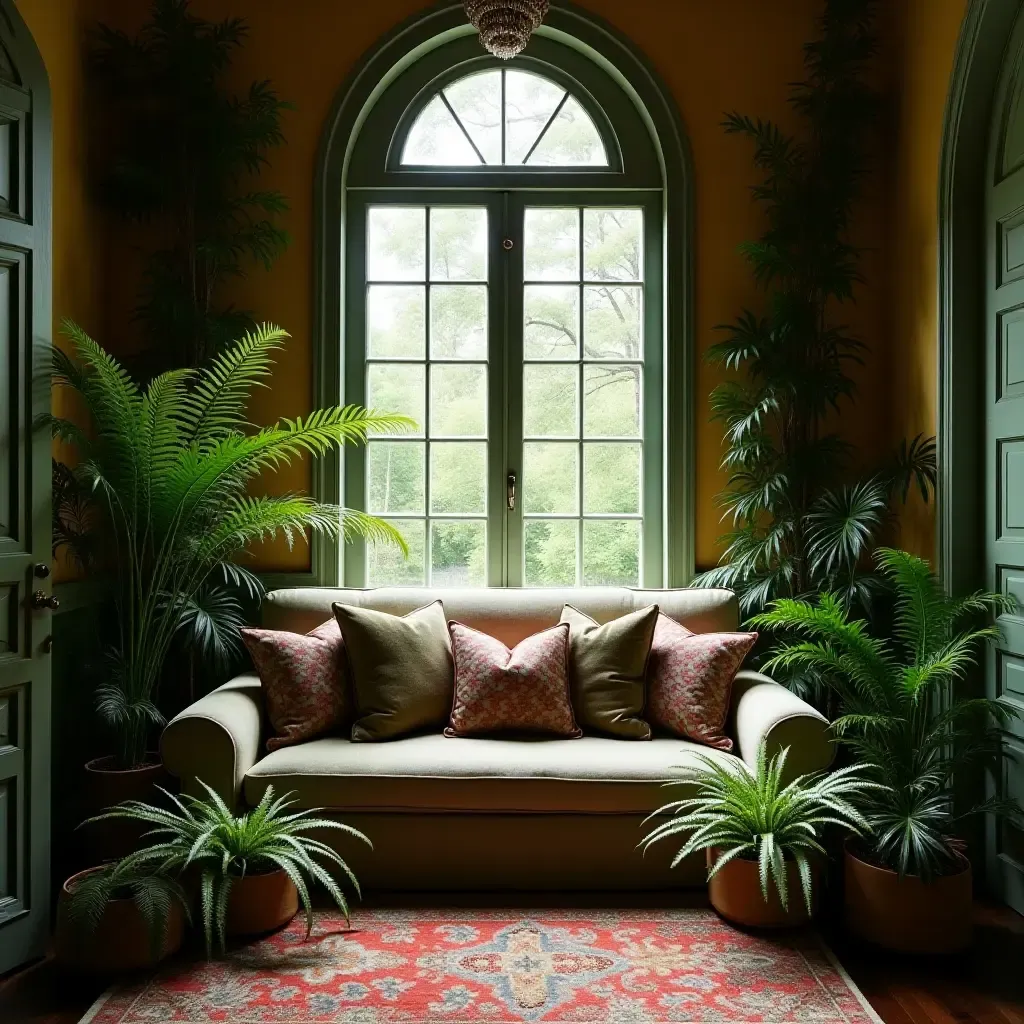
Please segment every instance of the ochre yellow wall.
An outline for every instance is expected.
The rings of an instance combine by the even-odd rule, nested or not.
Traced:
[[[90,199],[86,171],[87,138],[83,46],[86,26],[92,23],[95,0],[19,0],[18,7],[41,53],[50,81],[53,129],[53,293],[54,337],[61,318],[71,316],[93,332],[103,333],[104,223]],[[62,563],[57,565],[56,580],[72,577],[73,569]],[[61,416],[69,411],[59,392],[55,396],[54,411]]]
[[[801,75],[801,44],[813,35],[820,0],[797,0],[768,4],[760,0],[631,0],[584,0],[584,5],[611,22],[645,53],[675,95],[693,148],[696,191],[697,348],[702,353],[715,338],[714,325],[726,321],[757,296],[736,247],[759,230],[760,218],[747,192],[754,179],[749,144],[721,132],[722,114],[733,109],[792,123],[786,102],[787,84]],[[232,295],[239,304],[285,326],[294,336],[270,390],[259,397],[255,415],[264,418],[301,413],[311,406],[312,256],[312,186],[318,142],[332,101],[354,63],[389,29],[426,6],[421,0],[379,0],[373,4],[329,3],[299,0],[284,4],[262,0],[194,0],[194,10],[209,18],[242,13],[251,27],[250,39],[235,63],[239,82],[265,77],[296,107],[283,119],[287,145],[275,153],[261,183],[283,190],[293,207],[286,223],[294,242],[269,275],[256,271]],[[843,415],[843,431],[862,447],[862,457],[870,464],[886,450],[891,434],[887,395],[878,383],[885,379],[885,319],[881,302],[883,219],[880,179],[868,183],[868,197],[857,216],[857,240],[871,249],[864,266],[867,279],[856,305],[843,314],[870,346],[857,410]],[[720,526],[713,498],[721,486],[721,427],[708,421],[707,397],[720,375],[700,361],[697,376],[697,561],[700,568],[715,564]],[[260,563],[269,568],[293,568],[307,565],[306,549],[265,551]],[[303,468],[267,483],[281,489],[307,486],[308,472]],[[143,4],[130,15],[123,6],[110,5],[125,28],[137,23]],[[118,273],[127,252],[112,245],[109,273]],[[113,322],[123,319],[132,296],[121,294]]]
[[[892,27],[893,96],[891,163],[888,203],[891,221],[888,257],[888,293],[884,298],[891,310],[891,402],[894,438],[935,433],[937,424],[937,335],[938,197],[940,154],[947,94],[959,34],[968,0],[901,0]],[[900,544],[929,558],[935,554],[935,508],[923,506],[919,499],[912,503],[903,518]]]

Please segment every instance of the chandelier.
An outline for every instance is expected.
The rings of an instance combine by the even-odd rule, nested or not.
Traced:
[[[465,11],[470,22],[478,31],[481,42],[490,53],[503,60],[508,60],[520,53],[526,46],[532,33],[542,22],[549,9],[549,0],[464,0]]]

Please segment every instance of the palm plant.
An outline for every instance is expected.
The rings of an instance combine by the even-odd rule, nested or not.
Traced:
[[[726,765],[703,754],[696,755],[701,766],[681,768],[679,778],[665,785],[695,787],[696,795],[663,805],[647,821],[669,814],[671,818],[654,828],[641,844],[645,850],[656,842],[683,834],[687,837],[671,863],[675,867],[694,852],[709,850],[717,854],[708,871],[708,881],[736,857],[758,861],[761,894],[767,903],[773,884],[783,908],[788,909],[787,858],[798,864],[801,889],[809,915],[812,911],[813,879],[811,858],[827,853],[820,839],[825,826],[836,825],[858,835],[869,830],[869,825],[854,803],[876,787],[857,767],[800,776],[783,787],[782,776],[789,749],[784,748],[768,759],[765,741],[761,741],[754,769],[739,759]]]
[[[373,847],[369,839],[355,828],[332,819],[315,817],[323,808],[286,813],[296,802],[290,793],[275,799],[273,787],[269,785],[257,807],[236,817],[215,790],[200,781],[210,798],[206,801],[189,795],[176,796],[162,790],[174,807],[165,808],[138,801],[127,801],[89,820],[124,820],[154,825],[147,834],[157,840],[121,861],[124,871],[143,871],[156,864],[161,872],[182,871],[194,864],[200,868],[200,896],[207,952],[211,953],[215,941],[222,952],[225,945],[228,902],[233,883],[247,875],[282,869],[295,885],[305,911],[308,937],[314,924],[308,880],[321,882],[348,921],[349,909],[344,892],[321,861],[338,866],[360,896],[358,880],[341,856],[327,844],[306,834],[313,830],[339,830]]]
[[[841,714],[832,727],[870,776],[887,787],[872,791],[864,812],[872,827],[869,850],[875,860],[902,875],[932,877],[963,863],[954,831],[959,817],[954,811],[953,784],[955,772],[974,762],[992,768],[1001,754],[1000,727],[1017,714],[1004,703],[987,698],[962,696],[958,691],[983,646],[999,638],[996,626],[969,626],[970,617],[1002,613],[1016,606],[1007,595],[979,592],[957,599],[949,597],[925,560],[902,551],[882,547],[875,555],[879,572],[895,592],[893,637],[873,636],[868,621],[853,618],[839,595],[826,593],[813,602],[783,598],[752,621],[760,629],[781,629],[802,639],[781,643],[765,666],[767,672],[777,667],[811,674],[838,698]],[[973,804],[965,813],[1016,813],[1015,804],[996,799]]]
[[[181,907],[186,919],[190,920],[188,899],[184,889],[165,864],[140,863],[132,858],[99,866],[78,879],[71,890],[68,908],[70,924],[84,935],[92,935],[99,927],[108,905],[114,899],[131,899],[146,923],[151,945],[151,956],[158,959],[164,943],[171,912],[175,904]]]
[[[260,476],[305,455],[322,456],[343,443],[362,443],[370,432],[399,432],[412,424],[406,417],[379,413],[352,406],[319,409],[305,417],[250,430],[245,414],[250,392],[270,376],[274,355],[289,335],[269,324],[249,333],[200,370],[178,369],[161,374],[142,389],[122,366],[72,321],[63,324],[75,357],[54,349],[54,383],[77,391],[91,420],[87,431],[64,419],[54,420],[54,433],[75,446],[79,457],[74,473],[93,500],[107,563],[115,573],[119,641],[108,657],[109,677],[97,690],[98,714],[117,733],[119,767],[143,763],[149,730],[164,720],[154,700],[160,673],[173,638],[181,630],[213,629],[210,603],[202,604],[204,592],[219,579],[253,582],[254,577],[236,561],[250,543],[283,535],[290,545],[309,530],[407,546],[392,525],[364,513],[318,502],[303,494],[250,496],[247,489]],[[220,630],[230,633],[236,619],[229,613]]]
[[[877,118],[877,99],[866,81],[866,70],[877,48],[874,0],[826,0],[819,38],[805,46],[806,80],[793,86],[789,103],[806,126],[806,133],[788,135],[775,123],[732,112],[723,123],[726,131],[753,141],[755,166],[764,177],[751,191],[766,213],[767,226],[760,239],[743,244],[741,251],[766,295],[764,311],[744,310],[732,323],[720,326],[725,338],[709,349],[709,361],[739,375],[716,387],[711,396],[712,416],[724,425],[727,450],[722,464],[730,479],[718,500],[730,525],[719,566],[697,577],[697,585],[726,587],[737,592],[744,613],[755,613],[776,597],[796,597],[829,589],[869,608],[878,581],[861,571],[863,556],[872,550],[896,498],[905,501],[914,482],[927,502],[935,486],[935,444],[921,435],[902,445],[890,464],[860,481],[849,482],[846,470],[852,449],[827,423],[856,393],[850,369],[860,361],[863,343],[835,318],[838,307],[854,298],[861,252],[849,239],[849,227],[866,169],[866,138]]]

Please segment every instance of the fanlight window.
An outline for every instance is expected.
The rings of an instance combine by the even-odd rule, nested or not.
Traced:
[[[406,140],[401,159],[403,165],[450,166],[609,166],[605,145],[591,117],[575,97],[558,84],[535,73],[519,70],[496,69],[470,74],[443,88],[430,100],[416,118]]]

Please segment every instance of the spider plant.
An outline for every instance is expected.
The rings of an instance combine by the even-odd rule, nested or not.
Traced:
[[[206,801],[186,794],[179,797],[162,790],[174,806],[166,808],[133,800],[124,802],[89,820],[126,820],[154,825],[149,834],[155,841],[121,861],[126,870],[143,870],[150,865],[159,865],[162,871],[183,871],[194,863],[200,869],[200,897],[205,937],[208,956],[216,942],[222,952],[225,944],[228,901],[234,883],[247,875],[282,869],[295,885],[305,911],[308,939],[313,923],[309,881],[320,881],[348,921],[349,909],[344,892],[321,861],[338,866],[360,896],[359,881],[341,856],[327,844],[306,834],[313,830],[336,829],[373,847],[369,839],[357,829],[333,819],[317,817],[323,808],[287,812],[296,803],[291,792],[275,800],[273,786],[268,786],[257,808],[236,816],[211,787],[199,781],[208,794]]]
[[[930,878],[963,864],[955,829],[958,819],[953,806],[953,775],[971,763],[995,767],[1002,752],[999,727],[1017,714],[1005,704],[991,699],[964,696],[957,691],[982,648],[1000,637],[996,626],[970,626],[971,619],[1012,610],[1016,601],[1003,594],[979,592],[957,599],[949,597],[925,560],[905,552],[882,547],[875,555],[879,572],[895,593],[892,637],[873,635],[868,620],[853,618],[840,594],[825,593],[813,601],[783,599],[752,620],[757,629],[780,630],[800,640],[781,642],[764,668],[794,669],[814,677],[837,696],[841,714],[832,728],[870,775],[886,787],[873,790],[864,810],[874,832],[867,844],[871,858],[900,874]],[[1013,804],[998,799],[975,803],[964,812],[1019,813]]]
[[[70,320],[63,328],[74,352],[54,351],[54,382],[79,394],[90,421],[84,428],[65,419],[54,419],[54,433],[77,448],[75,474],[95,506],[103,564],[114,570],[119,638],[109,660],[109,677],[96,693],[99,716],[118,736],[117,766],[131,767],[144,762],[148,732],[164,721],[155,701],[160,673],[175,635],[189,635],[197,645],[215,646],[213,630],[228,638],[238,632],[238,602],[211,598],[210,587],[232,585],[254,588],[254,576],[236,562],[249,544],[283,535],[290,545],[309,530],[407,546],[392,525],[364,513],[318,502],[303,494],[253,495],[249,491],[260,476],[305,455],[323,456],[344,443],[363,443],[369,433],[402,431],[412,424],[408,418],[348,406],[319,409],[303,419],[283,419],[270,426],[252,429],[245,414],[251,392],[270,378],[275,355],[289,335],[268,324],[247,334],[203,368],[170,370],[141,387],[112,356]]]
[[[709,881],[736,857],[758,861],[760,888],[766,903],[773,884],[784,909],[789,907],[786,859],[796,862],[807,911],[811,913],[813,889],[812,857],[827,853],[820,840],[825,826],[835,825],[859,835],[871,827],[854,805],[865,793],[878,787],[854,765],[834,772],[803,775],[783,786],[781,777],[790,748],[784,748],[768,759],[765,742],[760,743],[754,769],[737,759],[726,764],[698,753],[699,766],[681,768],[679,777],[665,785],[696,788],[693,796],[668,803],[653,813],[646,822],[671,814],[670,819],[655,827],[640,844],[645,851],[656,842],[682,835],[687,837],[670,865],[674,868],[693,853],[710,850],[715,858],[707,871]]]
[[[191,920],[186,892],[164,864],[143,862],[128,859],[99,866],[78,879],[70,890],[68,918],[72,926],[84,935],[92,935],[99,927],[108,905],[114,899],[131,899],[146,923],[154,960],[159,958],[164,943],[172,907],[176,904],[180,906],[187,920]]]

